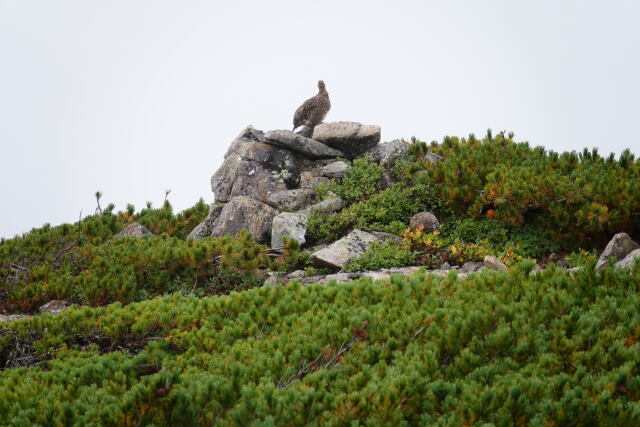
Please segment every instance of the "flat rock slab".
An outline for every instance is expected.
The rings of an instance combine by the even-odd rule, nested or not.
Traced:
[[[314,192],[310,189],[301,188],[297,189],[287,190],[270,194],[266,203],[276,209],[283,211],[297,211],[308,206],[312,203],[314,196]]]
[[[15,315],[4,315],[0,314],[0,323],[6,322],[10,322],[26,318],[34,317],[33,316],[29,315],[13,314]]]
[[[274,217],[273,220],[271,232],[271,248],[280,248],[284,247],[284,238],[290,238],[296,241],[302,245],[306,242],[305,238],[308,216],[304,213],[294,213],[282,212]]]
[[[640,248],[640,245],[631,239],[627,233],[617,233],[609,242],[600,256],[596,265],[596,269],[604,268],[607,265],[609,257],[614,257],[616,261],[620,261],[633,251]]]
[[[369,233],[359,230],[355,230],[341,239],[333,243],[327,247],[312,254],[312,258],[317,264],[340,269],[349,261],[363,254],[372,243],[378,241],[376,237]]]
[[[336,122],[321,123],[314,128],[313,139],[343,152],[347,158],[352,159],[360,156],[375,146],[380,140],[381,130],[379,126],[371,125],[365,125],[355,122],[349,122],[342,121]]]
[[[187,239],[194,240],[199,240],[206,237],[211,236],[212,228],[215,221],[218,217],[222,210],[224,205],[220,204],[213,204],[210,208],[209,212],[206,218],[199,224],[188,234]]]
[[[227,235],[236,235],[242,230],[250,231],[257,243],[267,243],[270,239],[270,232],[273,219],[279,212],[266,204],[245,196],[237,196],[223,206],[222,210],[212,226],[211,236],[217,237]]]
[[[114,238],[133,237],[149,237],[153,235],[146,227],[137,222],[133,222],[126,227],[121,231],[114,236]]]
[[[275,145],[300,154],[312,159],[316,159],[338,157],[344,157],[343,153],[322,143],[287,130],[278,130],[274,131],[270,131],[265,134],[265,142],[269,144]]]

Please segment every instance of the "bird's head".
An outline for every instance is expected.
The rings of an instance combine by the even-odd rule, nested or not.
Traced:
[[[325,88],[325,84],[323,80],[319,80],[318,83],[318,89],[321,91],[327,90]]]

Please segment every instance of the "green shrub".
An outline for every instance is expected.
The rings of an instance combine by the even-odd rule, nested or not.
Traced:
[[[379,270],[379,269],[410,265],[415,262],[415,255],[409,250],[400,245],[386,242],[374,242],[361,256],[348,262],[343,269],[346,271],[351,272],[371,270]]]
[[[406,227],[411,217],[417,213],[424,210],[438,212],[446,212],[446,208],[436,194],[433,187],[429,184],[409,186],[398,183],[362,201],[355,203],[339,212],[331,215],[321,214],[310,214],[308,224],[308,239],[313,242],[330,242],[356,228],[372,231],[383,231],[399,235]]]
[[[441,144],[432,143],[430,147],[418,141],[409,149],[414,161],[407,169],[419,183],[425,180],[434,182],[441,198],[458,214],[470,217],[495,219],[508,226],[517,226],[534,223],[557,242],[582,242],[581,246],[596,247],[603,244],[615,232],[624,231],[640,236],[640,187],[636,184],[640,179],[640,162],[627,150],[616,160],[613,155],[605,158],[598,155],[597,150],[559,153],[513,141],[513,134],[492,136],[490,131],[482,141],[471,135],[467,140],[447,136]],[[432,163],[425,158],[427,149],[445,157],[445,161]]]

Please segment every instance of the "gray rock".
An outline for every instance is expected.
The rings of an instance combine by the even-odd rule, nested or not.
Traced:
[[[67,309],[72,305],[70,302],[63,300],[53,300],[43,305],[39,308],[39,312],[45,314],[43,313],[48,313],[55,314],[63,311]]]
[[[215,237],[226,235],[236,235],[243,229],[249,231],[258,243],[267,243],[270,239],[270,230],[273,219],[278,213],[278,211],[267,205],[251,198],[244,196],[237,196],[223,206],[222,210],[212,226],[211,235]]]
[[[266,201],[269,194],[286,190],[287,188],[287,180],[290,179],[290,172],[286,170],[271,170],[256,162],[242,159],[238,154],[233,154],[227,158],[213,176],[211,182],[216,202],[226,202],[237,196],[247,196],[263,202]]]
[[[345,162],[341,161],[337,161],[330,164],[322,168],[322,175],[326,177],[331,179],[340,178],[346,175],[348,171],[352,168],[350,165]]]
[[[336,212],[346,206],[346,203],[340,198],[328,198],[310,206],[300,211],[308,213],[313,212],[326,214]]]
[[[465,262],[461,268],[459,272],[468,273],[474,272],[478,271],[484,267],[484,263],[482,262]]]
[[[133,222],[126,227],[121,231],[114,236],[114,238],[133,237],[148,237],[154,235],[145,227],[137,222]]]
[[[0,314],[0,323],[6,322],[10,322],[22,319],[27,318],[33,317],[34,316],[17,314],[11,315],[4,315]]]
[[[220,214],[223,208],[223,204],[212,204],[210,208],[209,212],[206,218],[199,224],[188,234],[187,239],[194,240],[199,240],[203,238],[207,237],[211,235],[212,228],[215,221]]]
[[[609,257],[614,257],[616,261],[620,261],[633,251],[640,248],[640,245],[631,239],[627,233],[617,233],[609,242],[600,256],[596,265],[596,269],[602,269],[607,265]]]
[[[339,157],[344,157],[344,154],[340,151],[332,148],[322,143],[287,130],[268,131],[265,136],[265,141],[270,144],[295,152],[312,159]]]
[[[294,213],[282,212],[274,217],[271,230],[271,248],[280,248],[284,246],[283,238],[290,238],[295,240],[302,245],[305,241],[306,228],[308,219],[306,213]]]
[[[485,267],[492,270],[500,271],[504,271],[508,270],[507,266],[495,257],[496,256],[487,255],[484,259],[484,267]]]
[[[354,122],[346,122],[334,122],[322,123],[314,128],[313,139],[343,152],[347,158],[352,159],[362,155],[376,145],[380,140],[380,127],[372,125],[364,125]]]
[[[635,264],[636,260],[636,259],[640,259],[640,249],[636,249],[632,251],[620,261],[616,263],[616,266],[620,268],[626,268],[631,267]]]
[[[412,217],[410,221],[410,225],[411,229],[416,230],[419,226],[423,226],[424,233],[429,233],[437,230],[440,226],[438,219],[432,213],[428,212],[420,212]]]
[[[428,152],[424,157],[432,163],[438,162],[446,160],[445,157],[439,155],[431,152]]]
[[[440,270],[451,270],[451,265],[447,262],[445,262],[441,265]]]
[[[401,237],[391,233],[376,231],[371,231],[370,234],[374,235],[380,242],[389,241],[393,243],[400,243],[402,239]]]
[[[388,166],[397,157],[407,152],[410,146],[408,142],[398,139],[392,141],[381,143],[376,145],[365,153],[363,154],[369,157],[376,162],[384,166]]]
[[[261,201],[266,200],[266,194],[297,186],[299,184],[300,160],[294,153],[265,143],[263,133],[249,126],[232,142],[225,156],[224,162],[211,178],[212,191],[214,192],[216,202],[226,202],[236,196],[245,195]]]
[[[310,189],[298,189],[288,190],[270,194],[267,200],[267,204],[281,211],[296,211],[304,208],[308,206],[312,203],[314,195],[313,191]]]
[[[376,237],[369,233],[359,230],[355,230],[341,239],[329,245],[328,247],[313,253],[311,257],[317,264],[334,268],[341,268],[349,261],[363,254],[366,250],[373,242],[378,241]]]
[[[265,286],[274,287],[284,283],[286,274],[285,272],[269,272],[267,273],[268,277],[263,284]]]
[[[289,280],[300,279],[304,278],[306,275],[305,271],[303,270],[296,270],[287,275],[287,279]]]
[[[312,189],[319,184],[328,183],[330,182],[329,178],[324,177],[316,175],[312,171],[309,171],[301,173],[300,178],[300,188],[308,189]]]

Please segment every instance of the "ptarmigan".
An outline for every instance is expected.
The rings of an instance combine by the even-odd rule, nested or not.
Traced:
[[[318,83],[318,94],[304,102],[295,112],[293,120],[293,132],[297,128],[303,125],[307,127],[307,132],[312,132],[314,127],[322,122],[331,107],[328,92],[326,91],[324,81],[320,80]]]

